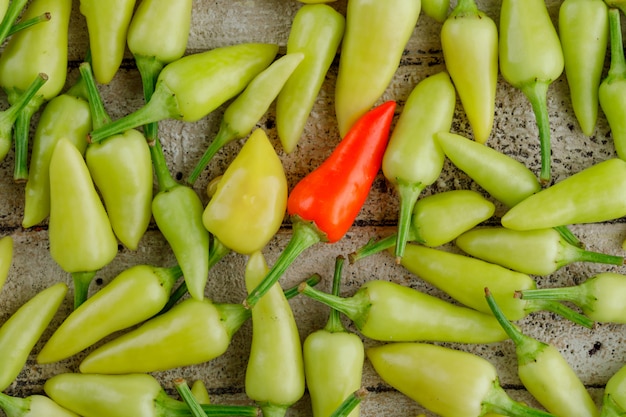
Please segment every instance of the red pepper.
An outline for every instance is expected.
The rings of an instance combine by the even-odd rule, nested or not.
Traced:
[[[309,247],[319,242],[333,243],[341,239],[350,228],[361,209],[369,193],[371,186],[381,167],[383,154],[386,148],[396,103],[391,100],[367,112],[357,121],[328,158],[316,169],[303,178],[294,188],[288,197],[287,210],[293,224],[293,234],[288,244],[261,283],[249,294],[243,304],[250,309],[278,280],[294,260]]]

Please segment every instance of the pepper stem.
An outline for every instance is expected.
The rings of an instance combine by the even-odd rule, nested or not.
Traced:
[[[362,328],[365,324],[367,320],[371,304],[366,292],[357,293],[353,296],[348,298],[344,298],[314,289],[305,283],[301,283],[298,290],[303,294],[332,308],[347,316],[351,320],[353,321],[358,328]]]
[[[563,265],[574,262],[588,262],[622,266],[624,263],[624,257],[586,250],[575,246],[572,246],[568,243],[562,245],[563,251],[563,259],[561,262]]]
[[[308,248],[322,240],[320,233],[315,226],[310,223],[295,219],[293,226],[293,232],[290,240],[286,247],[280,255],[276,262],[262,281],[247,297],[242,304],[248,309],[253,308],[261,298],[280,278],[295,259]]]
[[[485,292],[486,300],[494,316],[500,324],[505,331],[509,337],[515,344],[517,346],[521,345],[529,339],[529,337],[520,332],[518,328],[511,323],[505,316],[501,309],[500,309],[491,293],[488,288],[485,288]]]
[[[207,166],[216,153],[225,145],[238,137],[238,134],[230,128],[230,125],[222,121],[218,132],[216,136],[204,153],[201,158],[192,171],[187,180],[190,185],[193,185],[206,166]]]
[[[107,113],[105,109],[93,75],[91,64],[88,62],[84,62],[79,65],[79,70],[87,93],[90,110],[92,114],[92,124],[94,128],[98,128],[111,122],[111,118]]]
[[[396,264],[401,264],[401,259],[404,254],[406,244],[410,234],[412,216],[415,205],[424,187],[422,183],[416,184],[410,184],[403,181],[398,181],[397,187],[400,199],[400,208],[398,226],[398,233],[396,241],[395,258]]]
[[[515,417],[555,417],[554,415],[547,412],[529,407],[512,399],[499,384],[497,378],[493,383],[492,388],[482,402],[482,410],[485,414],[489,413],[500,414]]]
[[[23,417],[29,412],[30,408],[30,402],[28,398],[23,398],[13,397],[0,392],[0,409],[2,409],[8,417]]]
[[[478,8],[474,0],[459,0],[449,16],[449,18],[461,18],[467,16],[478,15]]]
[[[522,290],[518,292],[520,298],[527,300],[541,300],[564,301],[571,302],[582,308],[592,305],[595,298],[592,294],[587,293],[580,285],[574,286],[556,288],[547,288]]]
[[[245,323],[251,316],[251,310],[245,308],[240,304],[215,303],[215,306],[219,312],[221,319],[221,321],[230,337],[234,335],[244,322]]]
[[[20,31],[40,23],[49,21],[51,18],[51,12],[46,12],[34,17],[18,23],[14,24],[8,32],[7,37],[8,37]]]
[[[146,103],[150,101],[154,93],[157,78],[165,64],[154,56],[135,55],[135,61],[141,77],[144,97]],[[144,125],[144,134],[150,143],[158,138],[158,122],[152,122]]]
[[[618,9],[612,8],[609,11],[609,18],[610,48],[611,56],[609,70],[606,78],[621,78],[626,76],[626,59],[624,53],[620,17],[620,13]]]
[[[367,394],[366,390],[362,388],[350,394],[335,410],[329,417],[347,417],[351,413]]]
[[[574,234],[567,226],[555,226],[554,229],[557,230],[563,239],[570,244],[577,247],[584,248],[584,245]]]
[[[603,397],[602,408],[601,413],[601,417],[618,417],[623,416],[626,411],[614,400],[612,395],[606,393]]]
[[[208,417],[198,402],[193,395],[187,383],[184,379],[180,378],[176,378],[173,382],[177,391],[191,412],[194,417]]]
[[[397,232],[391,235],[376,241],[375,239],[371,239],[365,245],[348,255],[349,263],[352,264],[363,258],[367,257],[391,248],[396,245],[397,237]],[[407,241],[419,241],[419,237],[413,228],[410,227]]]
[[[19,181],[26,181],[28,178],[28,152],[30,128],[30,124],[33,114],[40,108],[44,101],[43,96],[33,96],[27,104],[22,109],[17,116],[14,129],[15,143],[15,155],[14,180]]]
[[[233,405],[203,404],[199,404],[206,416],[213,417],[230,417],[234,416],[249,417],[259,417],[259,412],[258,408],[253,406]],[[172,417],[185,417],[193,415],[185,402],[176,400],[168,396],[165,391],[161,391],[157,396],[154,402],[157,411],[156,415]]]
[[[536,300],[526,299],[526,310],[530,312],[535,311],[549,311],[559,315],[568,320],[587,328],[592,329],[594,326],[594,321],[587,317],[564,305],[559,302],[551,300],[535,299]]]
[[[10,33],[15,23],[25,7],[29,0],[15,0],[10,2],[4,17],[0,25],[0,44],[6,40]]]
[[[541,159],[541,170],[539,179],[543,185],[548,184],[551,178],[551,138],[550,125],[547,104],[547,92],[550,82],[541,80],[536,80],[521,87],[522,91],[529,100],[533,110],[539,132]]]
[[[300,284],[294,286],[284,290],[284,294],[286,298],[288,300],[300,294],[299,289]],[[321,278],[319,274],[314,274],[308,278],[305,282],[308,285],[312,287],[316,286],[321,280]]]
[[[75,272],[71,273],[74,285],[74,309],[76,309],[83,303],[88,299],[88,293],[90,284],[94,277],[97,271],[89,271],[85,272]]]
[[[157,179],[159,192],[165,192],[179,185],[172,176],[168,166],[159,140],[154,140],[149,147],[153,165]]]
[[[342,272],[345,259],[343,256],[340,255],[336,257],[332,288],[332,295],[339,297],[342,278]],[[329,318],[324,330],[330,333],[334,333],[346,331],[341,321],[339,313],[336,309],[332,308],[330,312]]]
[[[289,407],[284,405],[279,405],[267,403],[259,404],[261,410],[264,417],[281,417],[285,416],[287,411]]]

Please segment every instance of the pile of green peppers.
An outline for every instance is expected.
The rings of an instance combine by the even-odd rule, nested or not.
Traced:
[[[366,360],[382,382],[440,416],[605,417],[626,415],[626,365],[607,381],[602,403],[597,406],[581,380],[556,347],[527,336],[516,322],[539,311],[549,311],[590,329],[597,323],[626,324],[626,275],[607,270],[568,288],[539,288],[535,276],[547,276],[570,264],[588,262],[614,267],[624,266],[624,256],[588,250],[569,227],[577,224],[614,222],[626,216],[626,68],[619,13],[626,9],[619,0],[563,0],[555,27],[543,0],[502,0],[498,23],[470,0],[388,0],[346,0],[345,8],[333,7],[333,0],[286,0],[297,4],[287,44],[248,42],[188,53],[187,46],[195,4],[190,1],[138,0],[79,0],[89,42],[77,79],[67,88],[70,5],[69,0],[0,1],[0,41],[7,43],[0,55],[0,83],[10,107],[0,113],[0,163],[13,150],[14,180],[25,182],[22,228],[47,230],[50,256],[71,279],[38,291],[0,324],[0,390],[7,391],[33,357],[40,366],[80,357],[76,371],[57,374],[46,380],[42,391],[20,398],[0,391],[0,409],[9,417],[78,417],[251,416],[282,417],[307,394],[313,417],[360,416]],[[316,289],[317,276],[285,291],[280,279],[294,258],[316,243],[342,240],[369,192],[378,172],[399,200],[397,231],[336,257],[331,293]],[[573,110],[583,135],[593,136],[601,109],[610,125],[615,154],[557,182],[552,182],[548,88],[565,73]],[[212,404],[201,378],[190,388],[182,377],[173,381],[181,399],[175,399],[153,374],[211,362],[225,353],[237,333],[250,321],[251,336],[245,376],[246,405]],[[498,76],[528,98],[537,122],[541,167],[539,175],[514,158],[491,147]],[[281,155],[296,153],[323,82],[335,75],[334,106],[339,136],[335,151],[291,190]],[[412,84],[401,108],[384,97],[422,13],[441,25],[441,48],[445,69]],[[195,122],[224,107],[217,135],[183,183],[171,172],[159,121]],[[341,296],[345,258],[352,264],[381,251],[399,269],[438,288],[448,300],[380,276],[369,279],[349,296]],[[495,365],[456,346],[513,342],[520,381],[538,403],[537,408],[511,399],[500,385]],[[140,76],[144,104],[115,121],[107,113],[100,93],[117,75],[127,46]],[[117,273],[98,291],[90,285],[123,252],[140,251],[149,229],[159,232],[176,259],[173,265],[132,265]],[[245,258],[242,300],[227,300],[206,290],[212,267],[228,256]],[[326,326],[303,336],[289,300],[297,296],[329,307]],[[268,267],[264,251],[290,217],[294,237],[277,266]],[[8,235],[0,237],[0,290],[17,277],[12,267],[16,239]],[[474,188],[436,192],[435,186],[447,163],[471,179]],[[205,178],[205,169],[224,145],[239,140],[240,149],[218,178]],[[453,130],[459,103],[474,137],[464,137]],[[271,109],[276,115],[275,139],[259,122]],[[193,186],[200,178],[210,183],[205,197]],[[56,315],[68,310],[56,328],[49,328]],[[74,304],[66,310],[60,309],[70,292]],[[607,48],[611,66],[603,77]]]

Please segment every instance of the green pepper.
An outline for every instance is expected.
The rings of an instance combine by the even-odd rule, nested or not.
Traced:
[[[240,304],[222,304],[214,303],[207,298],[200,300],[193,298],[187,298],[164,313],[145,322],[140,326],[100,346],[88,354],[80,364],[80,372],[87,373],[120,374],[138,372],[151,372],[207,362],[223,354],[229,346],[232,336],[250,316],[250,312]]]
[[[220,125],[218,133],[192,171],[187,181],[190,184],[194,184],[201,172],[208,164],[218,150],[232,141],[246,137],[251,132],[262,117],[267,111],[290,76],[304,58],[304,53],[293,53],[285,55],[277,60],[255,77],[246,88],[225,110]]]
[[[520,296],[527,300],[554,300],[571,302],[579,307],[587,317],[595,321],[609,323],[626,323],[626,309],[623,302],[626,286],[626,277],[621,274],[610,272],[604,272],[591,277],[580,284],[568,287],[532,289],[520,291]]]
[[[136,250],[152,219],[153,173],[150,149],[145,137],[137,130],[131,129],[121,134],[114,135],[101,142],[89,145],[84,156],[93,180],[103,200],[114,232],[119,241],[131,250]],[[112,121],[105,110],[88,62],[80,64],[80,70],[89,98],[89,103],[93,121],[93,127],[97,128]]]
[[[205,385],[202,380],[198,379],[193,382],[190,389],[193,395],[199,403],[204,404],[210,404],[210,397]]]
[[[624,257],[586,250],[570,244],[553,228],[518,231],[500,227],[485,227],[470,230],[458,237],[455,242],[458,247],[471,256],[527,274],[546,276],[555,272],[563,266],[576,262],[591,262],[615,265],[624,265]],[[519,256],[523,253],[523,259]]]
[[[450,303],[409,287],[383,280],[370,280],[361,286],[353,296],[344,298],[316,290],[303,283],[300,287],[301,293],[339,311],[352,320],[362,335],[370,339],[382,341],[430,341],[468,343],[487,343],[504,340],[507,336],[493,316],[468,308]]]
[[[31,118],[44,102],[58,95],[65,85],[67,73],[68,41],[69,22],[72,6],[72,0],[35,0],[30,2],[22,17],[22,21],[49,12],[54,19],[18,32],[10,38],[0,57],[0,84],[7,94],[10,103],[14,103],[40,73],[45,73],[48,77],[47,81],[19,114],[15,126],[15,160],[14,179],[25,181],[28,177],[28,147]]]
[[[491,134],[494,119],[496,90],[498,75],[498,36],[496,24],[488,15],[478,9],[474,0],[460,0],[445,21],[441,29],[441,42],[446,68],[451,77],[462,104],[469,123],[472,129],[475,141],[484,144]]]
[[[276,127],[279,139],[286,153],[291,153],[295,148],[301,137],[310,114],[328,71],[335,57],[344,34],[345,26],[345,17],[335,9],[327,5],[306,5],[299,8],[292,22],[287,43],[287,53],[304,53],[304,58],[302,62],[287,81],[278,95],[276,102]]]
[[[126,45],[126,36],[135,6],[135,0],[119,0],[103,2],[96,0],[80,0],[80,12],[86,20],[95,78],[100,84],[108,84],[114,77],[122,61]]]
[[[466,231],[488,219],[495,213],[495,205],[477,192],[469,190],[452,190],[433,194],[420,199],[415,203],[407,241],[413,241],[431,247],[437,247],[450,242]],[[377,241],[373,240],[349,255],[350,263],[392,247],[396,244],[396,233]]]
[[[75,373],[61,373],[51,377],[44,383],[44,390],[49,397],[62,406],[84,417],[119,417],[132,415],[139,417],[165,417],[192,416],[191,412],[184,402],[173,399],[168,395],[154,376],[141,373],[122,375],[85,374]],[[206,404],[201,406],[208,416],[242,416],[253,417],[258,415],[258,408],[248,406],[226,406]]]
[[[360,0],[349,0],[347,5],[345,34],[341,48],[335,93],[335,110],[340,136],[344,137],[352,125],[378,101],[391,81],[399,65],[401,56],[408,41],[413,33],[418,20],[421,8],[421,1],[392,0],[382,1]]]
[[[89,286],[96,272],[114,259],[118,249],[117,240],[114,234],[107,214],[94,185],[82,154],[68,139],[60,138],[55,146],[50,162],[50,199],[49,242],[51,256],[64,271],[71,273],[74,284],[74,308],[78,306],[87,299]]]
[[[245,385],[246,394],[260,406],[264,416],[284,416],[289,408],[305,394],[305,380],[302,349],[297,326],[290,306],[279,283],[276,283],[252,309],[252,338],[250,352],[246,370]],[[261,252],[257,251],[248,258],[245,273],[246,288],[251,292],[264,277],[269,269]]]
[[[626,391],[626,366],[622,366],[619,370],[612,375],[607,382],[604,389],[602,405],[600,416],[603,417],[616,417],[623,416],[626,411],[626,399],[625,395]]]
[[[0,328],[0,392],[10,386],[26,364],[29,355],[54,317],[64,299],[68,289],[66,283],[57,283],[41,291],[25,303],[16,311],[9,318]]]
[[[530,102],[534,112],[539,132],[541,155],[541,170],[539,178],[542,183],[548,183],[551,178],[551,161],[550,126],[547,105],[547,91],[551,83],[561,76],[564,69],[564,59],[559,37],[550,17],[544,0],[503,0],[500,12],[499,64],[501,73],[504,79],[515,88],[520,89]]]
[[[421,10],[428,16],[440,23],[444,23],[449,14],[450,4],[450,0],[421,0]]]
[[[527,230],[545,228],[573,224],[598,222],[616,219],[626,215],[626,166],[626,162],[618,158],[612,158],[592,165],[525,199],[507,211],[501,219],[502,226],[516,230]]]
[[[153,95],[146,104],[134,112],[91,132],[88,139],[92,142],[97,142],[118,133],[150,123],[170,118],[191,122],[199,120],[233,97],[240,93],[256,75],[270,65],[277,53],[279,46],[272,44],[246,43],[216,48],[208,51],[185,56],[165,66],[159,74]]]
[[[62,94],[48,101],[42,112],[35,130],[29,170],[29,177],[25,187],[25,194],[24,213],[21,227],[29,228],[42,222],[50,215],[50,193],[49,166],[52,153],[57,142],[62,137],[67,138],[83,155],[87,145],[86,136],[92,129],[91,113],[88,102],[81,98],[68,94]]]
[[[626,109],[626,102],[623,97],[626,90],[626,60],[624,55],[621,26],[620,21],[620,12],[616,9],[609,10],[610,34],[610,47],[611,55],[609,71],[607,75],[602,81],[599,88],[599,102],[611,129],[611,134],[617,155],[622,159],[626,159],[626,125],[623,120],[623,110]]]
[[[564,58],[564,66],[574,113],[583,133],[588,136],[592,135],[595,129],[599,104],[598,97],[598,91],[604,66],[609,29],[608,22],[608,9],[606,3],[602,0],[567,0],[562,3],[559,9],[558,27]],[[582,26],[586,30],[579,30]]]
[[[310,333],[306,338],[303,345],[303,354],[307,387],[311,400],[312,412],[314,417],[328,416],[341,405],[345,398],[360,388],[362,380],[362,373],[364,362],[364,346],[360,337],[354,333],[348,332],[343,325],[338,310],[331,309],[328,321],[324,328]],[[336,259],[332,291],[332,295],[339,296],[344,258],[339,255]],[[360,411],[358,407],[349,414],[350,417],[357,417]]]
[[[542,342],[524,334],[505,317],[487,287],[485,290],[486,299],[495,316],[501,324],[515,345],[518,364],[518,375],[522,383],[535,399],[550,412],[559,416],[584,417],[598,417],[599,413],[595,404],[586,388],[570,365],[555,346]]]
[[[172,287],[181,274],[180,267],[164,268],[147,265],[137,265],[126,269],[119,274],[107,285],[97,292],[69,315],[54,332],[40,351],[37,357],[37,363],[51,363],[67,358],[89,347],[110,334],[131,327],[144,321],[159,313],[168,300]]]
[[[41,395],[31,395],[25,398],[12,397],[0,392],[0,409],[3,409],[8,417],[37,417],[41,416],[52,417],[79,417],[78,415],[62,407],[48,397]]]
[[[288,185],[282,163],[263,129],[256,129],[248,139],[236,157],[230,164],[219,183],[215,193],[204,210],[202,221],[207,230],[224,245],[238,253],[249,255],[262,249],[276,233],[282,224],[287,206]]]
[[[396,263],[400,262],[409,233],[412,212],[415,204],[423,190],[438,179],[443,168],[445,155],[434,136],[437,132],[450,130],[456,104],[456,95],[454,87],[447,73],[439,72],[420,81],[411,92],[390,137],[382,162],[383,174],[396,188],[400,201],[400,208],[398,224],[398,236],[396,242]]]
[[[505,315],[511,320],[519,320],[533,312],[544,310],[551,311],[585,327],[592,327],[593,323],[586,317],[560,303],[551,301],[537,301],[523,300],[515,296],[519,291],[535,289],[537,284],[529,275],[511,270],[501,266],[479,259],[447,251],[430,248],[418,245],[407,245],[407,254],[401,263],[406,269],[420,278],[442,290],[456,300],[469,307],[490,315],[491,311],[484,298],[484,288],[488,286],[501,305]]]
[[[14,239],[10,236],[5,236],[0,239],[0,291],[1,291],[8,277],[11,266],[12,265],[13,255]]]
[[[434,413],[443,417],[482,417],[492,412],[514,417],[543,417],[554,416],[545,412],[531,408],[510,398],[502,388],[495,367],[487,360],[477,355],[443,346],[423,343],[393,343],[367,348],[366,353],[375,370],[382,379],[396,389]]]

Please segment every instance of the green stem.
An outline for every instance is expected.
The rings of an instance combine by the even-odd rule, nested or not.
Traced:
[[[259,417],[259,408],[252,406],[229,405],[207,404],[199,404],[206,415],[212,417],[231,417],[235,416],[248,417]],[[176,400],[170,397],[163,391],[155,398],[155,406],[157,410],[157,415],[167,417],[187,417],[193,415],[185,402]]]
[[[488,288],[485,288],[485,292],[486,300],[494,316],[500,324],[507,334],[512,341],[518,346],[524,343],[528,340],[528,336],[521,333],[518,328],[513,325],[505,316],[501,309],[500,309]]]
[[[580,286],[569,286],[571,287],[552,288],[530,289],[518,291],[519,297],[525,300],[543,300],[564,301],[571,302],[579,306],[589,304],[594,298],[592,294],[588,294],[582,290]]]
[[[148,103],[151,99],[154,93],[156,82],[160,73],[164,66],[163,62],[159,61],[155,56],[135,55],[135,61],[141,77],[145,102]],[[144,125],[144,133],[147,139],[151,143],[158,139],[158,122],[152,122]]]
[[[592,329],[594,326],[594,321],[584,315],[579,313],[572,309],[558,302],[550,300],[534,300],[526,299],[526,310],[530,312],[535,311],[549,311],[559,315],[568,320],[587,328]]]
[[[219,310],[222,324],[231,338],[241,326],[245,322],[251,317],[251,310],[245,308],[240,304],[215,303],[215,307]]]
[[[98,128],[111,122],[111,118],[106,111],[99,92],[97,88],[95,79],[92,70],[92,68],[89,62],[82,62],[79,67],[81,78],[87,93],[90,110],[92,114],[92,123],[94,128]]]
[[[391,248],[396,245],[397,237],[397,232],[391,235],[377,241],[373,238],[366,244],[354,252],[348,254],[349,263],[352,264],[359,260]],[[414,228],[410,228],[408,238],[407,236],[407,241],[420,241]]]
[[[263,417],[284,417],[289,407],[284,405],[280,405],[265,403],[267,404],[259,404],[262,412]]]
[[[609,19],[610,47],[611,57],[609,70],[606,78],[622,78],[626,76],[626,59],[624,54],[623,43],[619,10],[613,8],[609,10]]]
[[[2,409],[8,417],[23,417],[29,412],[30,408],[30,401],[27,399],[9,396],[1,392],[0,393],[0,409]]]
[[[51,18],[51,13],[47,12],[13,25],[10,30],[6,37],[8,37],[20,31],[40,23],[49,21]]]
[[[585,262],[598,263],[610,265],[616,265],[620,266],[624,264],[624,257],[620,256],[607,254],[598,252],[590,251],[574,246],[568,244],[564,249],[564,260],[565,264],[575,262]]]
[[[342,272],[345,258],[341,256],[337,256],[335,262],[335,267],[333,279],[332,290],[332,295],[339,297],[342,278]],[[346,331],[341,321],[339,312],[335,309],[331,309],[328,321],[324,329],[325,330],[331,333],[341,332]]]
[[[600,417],[623,417],[626,412],[613,398],[612,395],[604,393],[602,407]]]
[[[192,393],[186,381],[182,378],[178,378],[174,380],[174,384],[177,391],[188,407],[194,417],[208,417],[201,406],[195,398]]]
[[[562,238],[567,242],[573,246],[579,247],[580,248],[584,248],[584,245],[574,234],[567,226],[557,226],[553,228],[558,231]]]
[[[0,25],[0,44],[4,42],[9,35],[15,23],[27,4],[29,0],[12,0]]]
[[[288,300],[300,294],[299,289],[300,284],[294,286],[284,290],[284,294],[285,296]],[[314,274],[308,278],[305,282],[308,285],[312,287],[316,286],[321,280],[321,278],[319,274]]]
[[[359,389],[348,396],[335,410],[329,417],[347,417],[360,403],[367,393],[364,389]]]
[[[403,255],[405,250],[406,243],[410,235],[412,217],[414,208],[418,198],[424,188],[423,184],[409,184],[399,180],[397,187],[400,199],[400,208],[398,226],[398,233],[396,241],[396,247],[395,252],[396,260],[396,264],[400,264]]]
[[[362,328],[366,323],[371,305],[369,298],[366,292],[358,292],[353,296],[348,298],[344,298],[317,290],[311,287],[305,283],[301,283],[298,290],[303,294],[336,310],[345,315],[354,322],[358,328]]]
[[[452,11],[449,18],[461,18],[467,16],[473,16],[478,14],[478,8],[474,0],[458,0],[457,4]]]
[[[89,286],[95,275],[98,271],[89,271],[85,272],[75,272],[71,273],[74,285],[74,309],[77,309],[83,302],[87,300],[88,296]]]
[[[253,308],[260,299],[280,278],[297,257],[310,247],[322,240],[320,233],[315,226],[310,223],[298,220],[294,220],[293,231],[291,239],[273,266],[263,280],[247,297],[243,303],[246,308]]]
[[[179,185],[172,176],[168,166],[159,140],[152,142],[150,146],[151,158],[157,179],[159,192],[165,192]]]
[[[550,82],[541,80],[534,81],[520,88],[530,102],[534,113],[539,133],[541,160],[541,170],[539,179],[544,185],[550,182],[551,176],[551,138],[550,125],[547,104],[547,92]]]
[[[201,158],[192,171],[187,180],[187,184],[193,185],[199,176],[217,152],[228,143],[238,138],[237,132],[233,131],[228,124],[221,122],[219,131],[216,136],[204,153]]]
[[[486,397],[483,401],[483,410],[485,414],[489,413],[500,414],[513,417],[555,417],[553,414],[529,407],[512,399],[503,389],[496,380],[493,384],[492,388]]]

